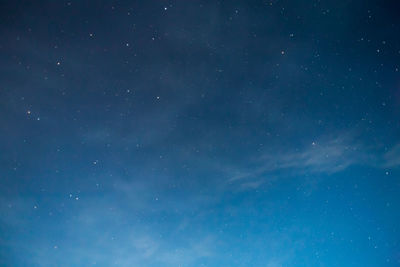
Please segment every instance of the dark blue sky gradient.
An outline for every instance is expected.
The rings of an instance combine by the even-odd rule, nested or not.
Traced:
[[[395,1],[272,0],[264,1],[1,1],[0,9],[0,266],[363,266],[400,266],[400,27],[399,4]]]

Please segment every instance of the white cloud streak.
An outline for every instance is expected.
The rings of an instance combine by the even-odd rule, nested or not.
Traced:
[[[385,163],[384,162],[384,167],[392,168],[399,167],[400,165],[400,143],[396,145],[386,153],[385,153],[384,157]]]
[[[274,179],[279,172],[285,171],[285,176],[311,174],[325,174],[329,175],[343,171],[353,165],[363,164],[371,161],[371,157],[366,152],[364,147],[357,145],[355,141],[347,135],[342,135],[345,137],[339,137],[319,142],[313,142],[307,146],[300,150],[290,151],[269,151],[253,161],[253,169],[246,168],[242,169],[238,168],[234,168],[228,172],[230,176],[227,183],[239,183],[242,189],[252,189],[256,188],[264,183],[266,178],[270,180]],[[320,138],[323,140],[327,138]]]

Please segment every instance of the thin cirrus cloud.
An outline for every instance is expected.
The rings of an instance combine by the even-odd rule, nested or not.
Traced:
[[[391,149],[387,152],[385,153],[384,158],[385,164],[384,162],[384,167],[391,168],[399,167],[400,165],[400,143],[396,145]]]
[[[19,229],[25,229],[33,233],[41,232],[27,243],[23,236],[14,243],[22,250],[28,252],[33,262],[39,266],[50,266],[56,261],[62,266],[75,266],[79,265],[90,266],[94,265],[119,266],[150,266],[159,265],[163,266],[198,265],[197,263],[205,259],[214,257],[216,248],[214,235],[205,233],[192,236],[187,234],[190,229],[181,229],[177,223],[166,223],[164,231],[154,229],[158,222],[142,221],[144,217],[140,216],[133,210],[120,208],[118,200],[112,194],[104,197],[84,201],[78,206],[72,207],[65,216],[67,219],[65,223],[46,227],[41,225],[32,227],[24,218],[25,214],[43,212],[44,207],[38,206],[33,212],[31,206],[32,200],[18,197],[13,201],[19,212],[14,213],[8,220],[2,222]],[[164,232],[174,231],[173,237],[163,236]],[[98,228],[103,228],[102,233],[98,234]],[[3,211],[8,207],[0,207]],[[99,251],[107,251],[107,253],[99,253]],[[46,220],[53,220],[50,216]],[[66,206],[71,205],[65,202]],[[18,253],[16,250],[11,253]]]
[[[244,188],[254,188],[264,183],[266,177],[272,178],[278,173],[281,175],[289,176],[303,174],[334,174],[345,170],[352,165],[365,164],[370,163],[372,159],[367,154],[364,147],[356,144],[352,138],[339,137],[327,141],[317,142],[313,142],[304,148],[293,151],[268,151],[254,161],[252,170],[246,169],[237,169],[231,173],[228,183],[235,183],[239,182]]]

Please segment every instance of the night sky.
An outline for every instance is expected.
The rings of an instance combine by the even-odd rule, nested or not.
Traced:
[[[400,266],[400,5],[397,1],[365,0],[177,1],[0,1],[0,266],[22,267],[31,266],[258,266],[268,267],[289,266]]]

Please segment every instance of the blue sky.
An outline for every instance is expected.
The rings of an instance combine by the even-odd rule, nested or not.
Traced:
[[[396,266],[400,264],[400,182],[400,82],[398,62],[400,58],[399,19],[395,11],[398,6],[394,1],[294,1],[111,1],[107,2],[67,1],[29,3],[9,1],[1,2],[0,54],[0,265],[5,266]]]

